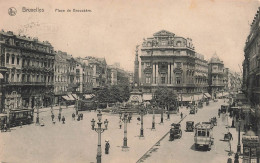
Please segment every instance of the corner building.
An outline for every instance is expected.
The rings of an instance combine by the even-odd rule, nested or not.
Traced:
[[[173,33],[163,30],[162,30],[152,35],[154,36],[150,38],[144,39],[141,49],[141,77],[140,81],[143,93],[151,93],[155,91],[159,86],[165,86],[173,90],[177,93],[186,94],[195,94],[205,92],[207,91],[207,61],[205,61],[202,55],[196,55],[195,49],[190,38],[185,38],[177,36]],[[198,83],[200,87],[197,88]]]

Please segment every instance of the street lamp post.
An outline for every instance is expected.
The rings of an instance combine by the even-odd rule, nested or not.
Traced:
[[[102,154],[101,147],[101,133],[103,133],[106,129],[101,127],[102,123],[101,121],[102,119],[102,115],[100,110],[98,114],[97,113],[98,123],[97,121],[98,126],[97,128],[93,127],[95,126],[95,121],[93,118],[91,122],[92,130],[95,130],[98,134],[98,144],[97,153],[96,160],[97,158],[97,163],[101,163],[101,158]]]
[[[141,119],[141,126],[140,133],[140,137],[144,137],[144,133],[143,124],[143,117],[144,111],[142,107],[140,111]]]
[[[240,118],[241,114],[240,112],[242,111],[240,109],[239,114],[239,121],[238,119],[239,123],[239,124],[238,128],[239,126],[238,131],[238,141],[237,150],[238,156],[241,152],[241,148],[240,141],[240,131],[241,125],[240,127],[241,123],[241,116]]]
[[[124,116],[122,120],[124,121],[124,133],[123,144],[122,149],[127,149],[128,148],[127,143],[127,128],[128,114],[126,113],[124,113]]]
[[[37,115],[36,120],[36,124],[39,125],[39,99],[35,97],[35,102],[37,109]]]
[[[153,107],[153,112],[152,125],[152,130],[155,130],[155,118],[154,109],[154,105]]]
[[[159,123],[163,123],[163,107],[161,110],[161,122]]]
[[[78,97],[76,100],[76,115],[78,115]]]
[[[8,131],[10,131],[10,104],[11,106],[10,101],[11,100],[7,99],[7,105],[6,103],[7,109],[7,123],[6,121],[7,125],[8,126],[6,126]]]

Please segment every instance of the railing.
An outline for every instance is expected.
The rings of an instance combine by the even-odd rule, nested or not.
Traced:
[[[5,83],[8,85],[53,85],[53,82],[9,82]]]

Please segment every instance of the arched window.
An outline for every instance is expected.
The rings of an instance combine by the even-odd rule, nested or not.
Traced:
[[[12,57],[11,64],[14,64],[15,62],[15,56],[13,54]]]
[[[7,52],[6,59],[6,63],[10,64],[9,63],[9,60],[10,56]]]

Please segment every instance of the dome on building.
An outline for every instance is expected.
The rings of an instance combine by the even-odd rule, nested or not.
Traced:
[[[215,52],[211,58],[210,61],[210,63],[220,63],[218,62],[222,63],[222,62],[217,55],[216,52]]]

